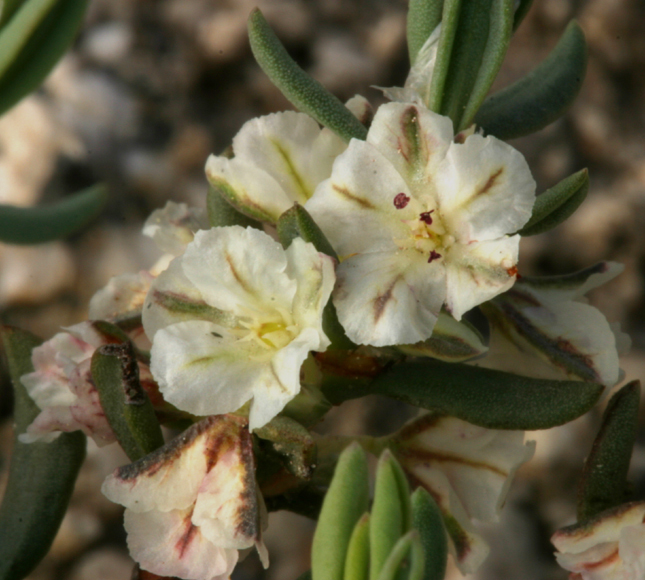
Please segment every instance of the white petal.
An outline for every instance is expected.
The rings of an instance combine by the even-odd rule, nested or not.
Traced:
[[[205,171],[209,182],[220,191],[229,202],[241,211],[255,218],[275,223],[281,214],[293,205],[293,201],[274,178],[265,171],[252,164],[239,159],[229,159],[212,155],[208,158]]]
[[[263,354],[253,342],[238,342],[222,335],[223,329],[213,323],[202,321],[189,321],[175,324],[157,331],[151,352],[151,370],[166,400],[181,409],[197,415],[212,415],[236,411],[253,396],[253,387],[260,383],[273,384],[277,381],[272,375],[269,363],[264,360],[254,360],[250,358]]]
[[[370,124],[374,115],[373,109],[369,101],[361,95],[356,94],[345,103],[345,105],[360,122],[366,125]]]
[[[187,244],[191,242],[196,231],[208,228],[208,222],[206,211],[202,208],[191,208],[186,204],[169,201],[163,209],[155,210],[145,222],[143,230],[143,234],[153,239],[159,249],[163,252],[178,256],[182,254]]]
[[[349,338],[358,344],[369,344],[375,346],[414,343],[430,336],[445,297],[444,269],[440,262],[427,263],[427,259],[414,250],[403,252],[389,252],[362,254],[350,258],[340,264],[337,270],[338,284],[333,298],[340,321]]]
[[[182,262],[184,273],[199,291],[206,302],[210,305],[238,316],[249,315],[249,311],[266,312],[275,309],[290,309],[296,290],[296,283],[285,274],[287,260],[281,245],[263,232],[256,229],[233,226],[199,232],[184,254]]]
[[[320,142],[321,130],[318,124],[310,117],[304,114],[291,111],[287,111],[253,119],[245,124],[233,140],[233,148],[236,159],[255,166],[270,175],[282,188],[289,200],[303,204],[310,198],[317,184],[329,176],[334,157],[344,149],[343,141],[329,131]]]
[[[405,83],[405,88],[416,92],[421,95],[424,102],[427,102],[429,97],[429,90],[433,75],[441,30],[441,22],[432,32],[419,51],[409,73]]]
[[[402,177],[375,147],[363,141],[352,140],[345,152],[336,159],[331,178],[321,183],[305,207],[323,231],[341,258],[358,252],[393,250],[398,249],[392,238],[409,236],[409,228],[401,220],[419,216],[410,207],[398,211],[394,205],[394,198],[400,193],[410,196],[409,189]]]
[[[107,285],[95,293],[89,304],[89,319],[94,320],[112,320],[124,316],[141,312],[148,291],[154,278],[148,271],[141,271],[137,274],[125,274],[111,278]]]
[[[432,207],[426,207],[422,211],[436,207],[436,197],[434,176],[437,168],[444,158],[453,139],[453,129],[451,120],[428,110],[424,107],[406,103],[391,103],[380,106],[368,133],[367,142],[375,146],[406,181],[414,196],[425,203],[430,203]]]
[[[624,566],[633,579],[645,578],[645,524],[641,524],[634,526],[626,526],[621,532],[619,543],[619,553]]]
[[[451,246],[445,258],[447,278],[447,291],[446,308],[458,321],[465,312],[478,305],[509,289],[515,281],[520,239],[518,235],[494,240],[464,245],[458,243]]]
[[[125,528],[128,534],[128,546],[131,555],[143,569],[165,577],[178,577],[193,580],[227,580],[239,558],[237,550],[223,548],[214,544],[204,537],[200,529],[192,524],[190,517],[192,510],[175,510],[168,512],[151,511],[146,513],[135,513],[126,509],[125,516]]]
[[[493,137],[485,137],[475,134],[468,137],[463,144],[452,143],[442,163],[437,169],[435,178],[439,202],[439,210],[453,236],[462,243],[495,239],[519,230],[530,218],[535,198],[535,184],[525,159],[520,153],[509,145]]]

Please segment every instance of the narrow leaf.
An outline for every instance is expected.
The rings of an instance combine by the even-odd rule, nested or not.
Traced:
[[[309,115],[347,141],[353,138],[364,140],[367,135],[367,130],[353,114],[335,96],[330,93],[318,82],[305,73],[288,54],[258,8],[250,14],[248,26],[251,47],[257,62],[275,85],[296,108]]]
[[[104,186],[96,185],[83,191],[52,205],[28,208],[0,205],[0,241],[12,244],[36,244],[43,243],[68,236],[79,230],[98,215],[107,201],[107,192]]]
[[[376,378],[368,387],[347,393],[347,399],[369,393],[385,395],[419,407],[454,416],[479,426],[495,429],[530,430],[550,428],[570,421],[589,411],[598,400],[603,390],[603,385],[578,381],[564,381],[537,379],[457,363],[451,364],[428,360],[397,364]]]
[[[443,580],[446,572],[448,549],[447,535],[444,527],[442,514],[439,508],[428,492],[422,487],[418,487],[412,495],[412,507],[413,527],[418,530],[425,557],[425,568],[422,580]]]
[[[358,444],[352,444],[342,452],[339,458],[331,485],[325,497],[312,545],[312,580],[337,580],[343,576],[347,549],[354,527],[363,514],[367,511],[369,496],[367,461],[365,454]]]
[[[537,196],[532,215],[529,221],[518,233],[523,236],[529,236],[542,233],[552,229],[570,217],[585,199],[587,194],[589,183],[588,172],[586,168],[565,178],[556,185]]]
[[[28,332],[9,327],[2,327],[1,334],[14,392],[14,441],[7,485],[0,511],[0,577],[4,580],[21,580],[33,570],[49,550],[67,508],[78,472],[85,456],[86,438],[81,432],[64,433],[51,443],[20,443],[17,438],[40,412],[20,381],[21,376],[34,370],[31,360],[31,350],[42,342]]]
[[[410,524],[410,511],[409,488],[400,467],[388,449],[381,454],[377,469],[375,489],[370,521],[370,569],[369,576],[371,580],[378,579],[390,553],[401,536],[409,530]]]
[[[402,537],[400,537],[392,549],[387,555],[379,575],[375,577],[375,580],[396,580],[404,562],[410,553],[415,542],[419,543],[418,533],[416,530],[412,530]]]
[[[413,537],[410,554],[409,563],[409,572],[407,576],[407,580],[423,580],[424,576],[425,562],[425,553],[420,538],[418,536]]]
[[[117,344],[108,344],[97,349],[92,357],[91,367],[92,377],[99,394],[99,398],[107,419],[119,442],[131,461],[135,461],[150,453],[164,444],[162,433],[149,398],[139,383],[138,366],[132,344],[128,342]]]
[[[578,520],[583,521],[593,517],[606,510],[617,506],[625,502],[626,480],[637,431],[640,394],[640,381],[632,381],[616,392],[609,402],[603,416],[602,423],[584,467],[578,490]]]
[[[352,533],[348,547],[343,578],[345,580],[368,580],[369,576],[370,548],[369,540],[370,518],[369,513],[365,513],[357,523]]]
[[[444,101],[444,95],[445,89],[457,27],[461,5],[461,0],[445,0],[443,4],[441,33],[440,34],[435,65],[432,75],[428,99],[426,104],[429,109],[435,112],[440,112]]]
[[[236,225],[244,227],[253,227],[257,229],[262,229],[261,223],[241,213],[230,204],[221,190],[217,187],[211,184],[207,196],[207,209],[209,222],[212,227],[218,227]]]
[[[24,3],[24,0],[4,0],[1,5],[0,16],[0,27],[3,27],[9,20],[13,15],[18,8]]]
[[[573,20],[568,26],[559,42],[549,56],[528,75],[506,88],[494,94],[485,101],[475,117],[476,124],[483,128],[486,134],[490,134],[505,140],[516,138],[533,133],[545,127],[563,115],[572,103],[580,89],[586,72],[587,49],[584,35],[578,23]]]
[[[39,86],[70,46],[82,22],[89,0],[58,0],[29,36],[28,40],[0,78],[0,114],[4,113],[21,99]],[[1,37],[5,30],[13,26],[18,27],[18,17],[29,7],[30,11],[37,5],[34,0],[24,3],[0,33]]]
[[[407,42],[410,61],[412,66],[415,62],[418,54],[421,48],[430,35],[441,21],[444,0],[410,0],[408,9],[407,20]]]
[[[482,104],[499,71],[508,48],[512,34],[513,19],[514,15],[513,10],[514,0],[492,0],[490,5],[488,34],[483,47],[483,53],[480,66],[476,72],[474,83],[469,91],[469,95],[459,122],[457,125],[458,131],[463,130],[471,125],[476,113]],[[478,14],[479,18],[485,17],[485,13]]]

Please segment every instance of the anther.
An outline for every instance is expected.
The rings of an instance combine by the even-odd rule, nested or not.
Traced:
[[[431,225],[433,222],[431,215],[435,210],[429,210],[431,211],[424,212],[420,214],[419,219],[428,225]]]
[[[408,204],[411,198],[404,193],[402,192],[397,194],[394,198],[393,203],[396,209],[401,209],[405,208]]]
[[[429,260],[428,258],[428,263],[432,263],[433,261],[442,257],[441,254],[440,254],[434,250],[433,249],[430,253]]]

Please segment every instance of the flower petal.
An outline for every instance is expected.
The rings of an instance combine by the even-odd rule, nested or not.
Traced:
[[[147,294],[154,279],[153,275],[146,271],[141,271],[137,274],[125,274],[111,278],[106,286],[95,293],[89,302],[89,319],[94,320],[113,320],[141,312]]]
[[[208,222],[206,211],[202,208],[191,208],[186,204],[169,201],[163,209],[155,210],[144,223],[143,234],[153,239],[159,249],[163,252],[178,256],[182,254],[186,247],[192,240],[196,231],[208,228]]]
[[[515,266],[518,260],[520,236],[515,236],[464,245],[458,243],[451,246],[445,258],[447,281],[446,309],[459,321],[463,314],[478,305],[511,288],[516,278],[517,272]]]
[[[415,250],[405,252],[385,252],[361,254],[352,257],[341,263],[337,270],[338,283],[333,298],[339,319],[350,339],[356,343],[377,346],[414,343],[428,338],[431,334],[445,296],[444,268],[438,261],[431,264]]]
[[[493,137],[485,137],[475,134],[468,137],[463,144],[452,143],[436,174],[436,188],[439,204],[439,210],[453,236],[461,243],[476,241],[492,240],[519,230],[530,218],[535,198],[535,184],[525,159],[520,153],[509,145]]]

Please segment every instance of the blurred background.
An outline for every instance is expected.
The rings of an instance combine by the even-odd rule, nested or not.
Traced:
[[[253,62],[246,36],[246,18],[258,4],[294,58],[342,101],[360,92],[378,106],[384,99],[372,86],[402,86],[409,67],[405,42],[406,0],[92,0],[85,24],[73,48],[40,89],[0,119],[0,202],[26,206],[54,201],[99,181],[108,184],[111,202],[90,228],[66,241],[31,247],[0,245],[0,317],[49,339],[61,327],[84,320],[90,296],[116,274],[147,269],[158,256],[153,244],[139,232],[146,217],[169,199],[204,206],[206,187],[203,169],[208,154],[221,152],[247,119],[291,107]],[[521,274],[554,274],[574,271],[606,258],[625,263],[625,272],[616,280],[592,293],[590,301],[632,336],[634,346],[621,365],[629,379],[645,377],[645,313],[643,295],[645,260],[645,34],[645,4],[640,0],[537,0],[513,41],[495,88],[502,87],[525,74],[548,54],[571,18],[578,18],[588,38],[590,53],[587,77],[577,102],[564,118],[535,135],[511,142],[527,157],[541,191],[585,166],[590,170],[591,186],[588,198],[572,218],[549,233],[522,240]],[[519,472],[500,525],[483,529],[493,553],[476,576],[477,580],[565,580],[566,574],[553,563],[550,533],[575,519],[575,483],[599,421],[600,409],[567,426],[529,435],[538,441],[536,457]],[[29,578],[35,580],[128,580],[132,569],[121,524],[121,507],[111,504],[98,492],[104,476],[127,459],[114,445],[101,450],[91,447],[69,510],[49,556]],[[234,579],[294,580],[308,565],[312,521],[280,511],[272,515],[266,540],[273,563],[265,573],[253,554],[235,571]],[[411,413],[403,404],[395,408],[376,397],[346,404],[333,411],[320,429],[338,434],[385,433],[397,428]],[[0,391],[0,495],[7,470],[11,437],[9,385],[4,375]],[[632,467],[636,495],[645,499],[645,429],[641,429]],[[461,577],[451,569],[449,578]]]

